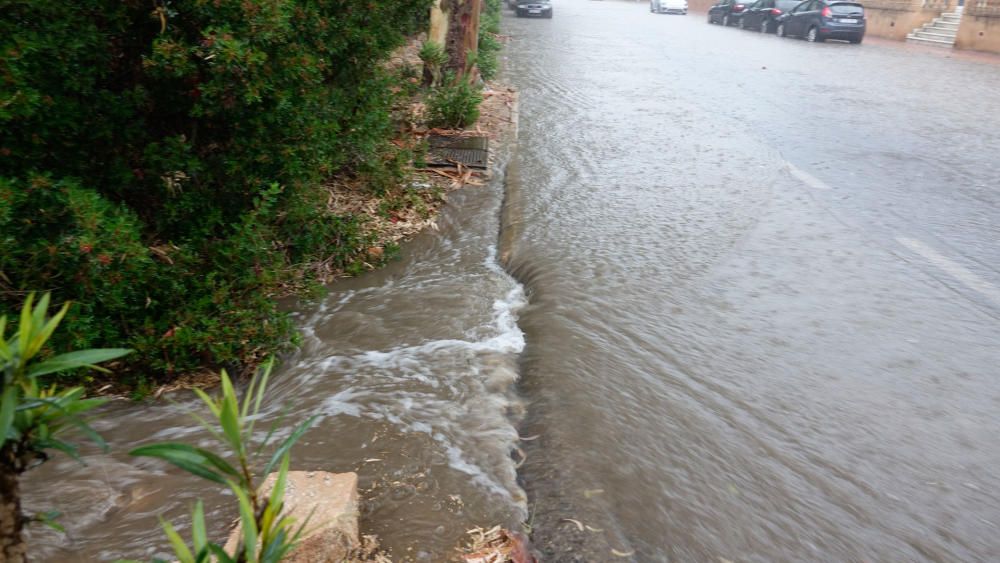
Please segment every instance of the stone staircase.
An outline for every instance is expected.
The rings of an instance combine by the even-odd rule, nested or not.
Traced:
[[[949,48],[953,47],[961,20],[963,7],[957,7],[954,12],[944,13],[939,17],[908,34],[906,41]]]

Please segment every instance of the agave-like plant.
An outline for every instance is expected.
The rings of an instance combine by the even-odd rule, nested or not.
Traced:
[[[232,463],[212,451],[182,443],[167,442],[139,447],[131,451],[132,455],[159,458],[202,478],[228,487],[238,499],[241,541],[233,553],[228,553],[219,545],[207,539],[203,504],[199,501],[192,510],[192,544],[190,548],[168,521],[161,522],[179,563],[201,563],[214,560],[223,563],[277,563],[295,547],[308,522],[298,523],[282,514],[291,447],[312,425],[318,417],[310,417],[295,428],[273,453],[260,474],[265,477],[277,468],[278,472],[270,494],[264,497],[259,493],[254,464],[273,437],[277,424],[273,426],[261,444],[254,449],[252,437],[274,361],[269,361],[251,382],[241,404],[231,380],[224,370],[221,375],[221,392],[217,399],[200,390],[195,390],[215,420],[211,422],[192,412],[193,417],[229,451],[234,459]]]
[[[29,518],[22,513],[19,480],[21,474],[48,459],[48,450],[58,450],[80,460],[77,448],[62,438],[65,429],[74,427],[102,447],[106,447],[104,442],[82,416],[104,402],[100,398],[84,398],[84,389],[80,387],[61,389],[54,385],[46,386],[42,380],[45,375],[82,368],[108,371],[96,365],[131,353],[128,349],[92,349],[70,352],[45,358],[42,352],[71,305],[67,302],[54,316],[48,317],[50,294],[45,294],[36,304],[32,293],[24,303],[17,326],[11,336],[7,337],[7,317],[0,317],[0,464],[0,561],[19,562],[25,559],[26,547],[23,537],[23,527],[34,519],[52,523],[52,513]]]

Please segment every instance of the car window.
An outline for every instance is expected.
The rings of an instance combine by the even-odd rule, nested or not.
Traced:
[[[838,3],[836,4],[831,4],[830,7],[833,14],[840,15],[855,15],[862,16],[864,13],[863,7],[859,4],[849,3]]]

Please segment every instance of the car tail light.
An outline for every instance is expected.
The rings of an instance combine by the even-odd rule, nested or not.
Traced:
[[[772,15],[777,16],[782,14],[782,11],[779,9],[775,8],[770,11],[770,12]]]
[[[734,7],[734,11],[741,11],[745,8],[744,4],[735,4]]]
[[[825,6],[821,12],[821,16],[825,18],[828,18],[832,16],[832,12],[829,6],[826,7]]]

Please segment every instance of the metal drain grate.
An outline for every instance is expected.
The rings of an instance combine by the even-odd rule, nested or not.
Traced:
[[[488,165],[488,137],[456,137],[432,135],[427,138],[429,147],[427,158],[427,166],[454,166],[458,162],[470,168],[486,169]]]

